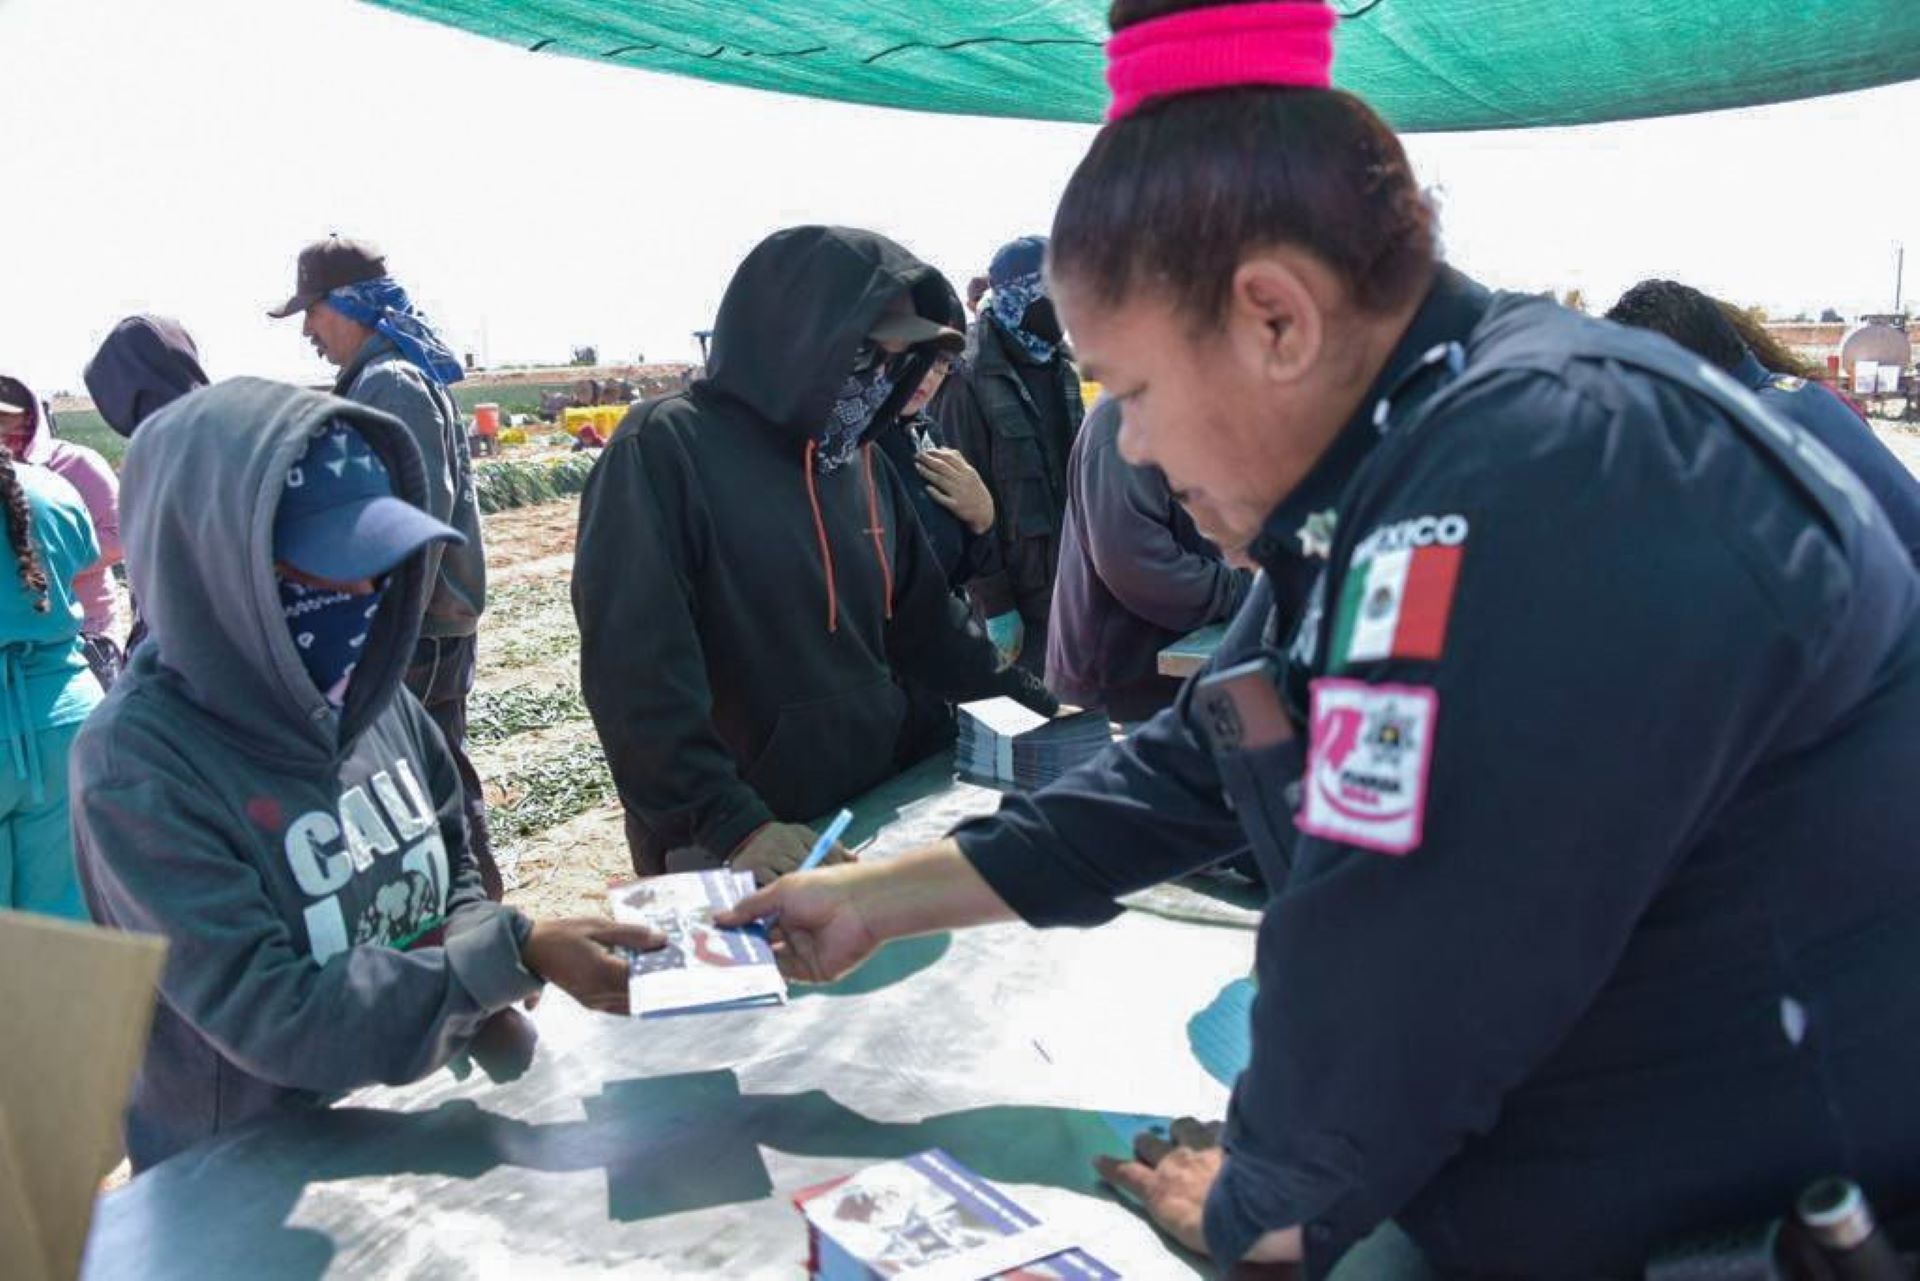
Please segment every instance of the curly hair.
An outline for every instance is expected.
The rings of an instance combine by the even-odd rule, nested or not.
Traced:
[[[1605,318],[1617,324],[1656,332],[1729,372],[1738,367],[1748,352],[1739,334],[1715,299],[1697,289],[1671,280],[1651,279],[1638,283],[1621,296]]]
[[[1771,372],[1813,381],[1824,380],[1829,376],[1824,368],[1800,356],[1764,326],[1759,317],[1749,310],[1736,307],[1722,298],[1714,300],[1727,320],[1761,364]]]
[[[29,593],[35,597],[34,608],[39,613],[50,612],[49,579],[32,534],[32,513],[28,497],[17,476],[12,453],[0,444],[0,503],[4,504],[8,541],[13,551],[21,580]]]

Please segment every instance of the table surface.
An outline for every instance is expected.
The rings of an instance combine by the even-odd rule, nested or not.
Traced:
[[[1095,1252],[1128,1277],[1190,1277],[1200,1270],[1097,1184],[1088,1163],[1097,1152],[1118,1153],[1145,1118],[1221,1115],[1228,1090],[1201,1065],[1200,1015],[1241,989],[1252,964],[1254,911],[1202,888],[1164,887],[1099,931],[1036,931],[1014,924],[893,944],[863,970],[834,986],[798,989],[784,1008],[639,1021],[593,1015],[551,989],[530,1020],[539,1042],[520,1073],[462,1063],[408,1087],[361,1089],[335,1106],[240,1128],[163,1164],[101,1199],[82,1276],[90,1278],[542,1277],[761,1277],[803,1277],[806,1233],[789,1199],[797,1190],[887,1159],[941,1146],[1045,1216],[1074,1222]],[[945,761],[930,762],[863,799],[850,841],[875,838],[865,857],[889,858],[995,806],[995,792],[953,781]]]
[[[1199,671],[1217,650],[1226,632],[1226,624],[1216,624],[1191,633],[1159,652],[1157,661],[1159,673],[1164,676],[1186,679]]]

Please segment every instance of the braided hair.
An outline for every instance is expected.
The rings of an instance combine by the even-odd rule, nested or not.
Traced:
[[[0,504],[4,504],[7,539],[13,551],[22,583],[35,598],[34,607],[37,612],[46,613],[50,611],[49,582],[45,567],[32,535],[32,513],[28,497],[16,473],[13,455],[4,445],[0,445]]]

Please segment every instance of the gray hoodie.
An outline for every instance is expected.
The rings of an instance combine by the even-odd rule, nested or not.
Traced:
[[[449,1060],[489,1015],[538,989],[519,959],[526,918],[486,900],[467,843],[459,780],[439,733],[400,681],[419,629],[426,557],[415,555],[394,573],[342,710],[335,714],[304,669],[282,614],[271,564],[271,528],[288,470],[315,430],[337,417],[360,429],[391,471],[398,495],[422,503],[427,483],[419,452],[396,419],[341,400],[255,379],[237,379],[188,395],[146,420],[125,461],[122,498],[130,574],[152,634],[78,739],[71,761],[77,861],[92,913],[102,923],[165,936],[170,945],[154,1027],[131,1103],[126,1146],[137,1170],[239,1122],[365,1084],[410,1082]]]
[[[394,416],[408,429],[423,458],[427,486],[421,506],[465,535],[465,545],[436,544],[427,552],[428,588],[422,635],[435,639],[474,636],[485,605],[486,569],[483,540],[466,427],[451,394],[403,357],[387,337],[377,334],[370,338],[338,377],[334,393]]]

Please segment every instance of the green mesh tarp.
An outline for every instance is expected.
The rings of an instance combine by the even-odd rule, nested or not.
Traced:
[[[1458,130],[1578,124],[1789,100],[1920,78],[1920,0],[1335,0],[1343,14],[1336,76],[1405,130]],[[534,50],[769,90],[925,111],[1079,121],[1097,120],[1105,108],[1101,48],[1105,32],[1103,0],[370,0],[379,5]]]

